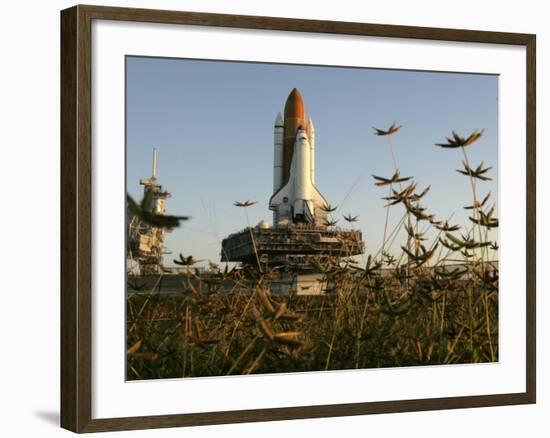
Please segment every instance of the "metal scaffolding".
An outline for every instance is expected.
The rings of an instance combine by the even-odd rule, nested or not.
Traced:
[[[137,216],[129,211],[127,211],[128,238],[127,245],[127,258],[130,262],[127,267],[131,270],[133,265],[137,268],[139,272],[133,272],[142,275],[161,274],[163,270],[164,236],[166,231],[164,228],[158,227],[147,223]],[[164,190],[162,186],[158,183],[156,173],[156,149],[153,149],[152,177],[141,179],[140,184],[144,186],[144,195],[145,205],[142,205],[143,209],[152,213],[159,215],[164,215],[166,210],[165,206],[166,200],[171,194]]]
[[[361,231],[357,230],[346,230],[334,227],[328,227],[299,223],[295,224],[291,223],[271,228],[254,227],[245,229],[229,236],[222,241],[221,260],[253,264],[256,260],[256,254],[263,263],[270,265],[296,266],[307,267],[311,258],[330,257],[345,258],[364,253],[364,244]]]

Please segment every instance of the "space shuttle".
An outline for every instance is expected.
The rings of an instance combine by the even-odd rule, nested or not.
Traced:
[[[274,164],[273,193],[269,202],[269,207],[273,212],[273,220],[274,226],[289,223],[305,223],[323,226],[326,218],[326,212],[321,208],[328,204],[324,197],[315,186],[315,132],[311,118],[306,122],[306,115],[304,102],[298,90],[294,88],[288,96],[284,110],[284,118],[278,113],[274,127]]]

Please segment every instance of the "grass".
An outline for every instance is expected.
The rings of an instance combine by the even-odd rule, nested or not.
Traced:
[[[375,184],[384,191],[387,212],[382,247],[361,266],[345,257],[330,259],[319,269],[327,286],[327,293],[315,296],[274,296],[269,293],[271,283],[278,273],[261,266],[260,261],[244,270],[219,268],[207,278],[189,269],[192,259],[181,257],[179,264],[186,265],[186,279],[180,294],[162,295],[152,292],[141,292],[127,297],[127,376],[128,380],[352,369],[491,362],[498,361],[498,264],[489,262],[489,251],[497,252],[499,244],[491,237],[499,223],[488,195],[479,200],[480,183],[489,179],[486,167],[471,167],[466,149],[481,138],[482,130],[463,138],[455,133],[438,147],[461,150],[464,168],[458,171],[467,177],[472,194],[472,205],[464,207],[472,213],[467,224],[453,225],[429,212],[420,203],[430,188],[419,191],[413,177],[401,177],[391,139],[400,129],[394,124],[387,130],[376,129],[376,135],[387,138],[395,173],[390,177],[375,176]],[[399,233],[387,229],[391,207],[392,213],[399,208],[399,227],[406,235],[399,254],[387,253]],[[232,284],[232,293],[221,292],[222,285]],[[248,201],[236,206],[247,208],[254,202]],[[358,218],[349,214],[345,221],[355,222]],[[435,237],[426,238],[428,230],[435,231]],[[327,212],[332,213],[337,209],[326,205]],[[319,262],[312,259],[312,265],[318,267]]]
[[[156,379],[172,377],[209,376],[237,374],[289,372],[462,363],[490,362],[498,359],[498,295],[496,291],[478,287],[472,292],[468,281],[459,286],[450,280],[436,289],[431,284],[432,274],[417,278],[406,289],[403,285],[404,280],[393,272],[388,276],[367,276],[364,280],[339,278],[335,281],[342,286],[336,293],[317,296],[270,296],[263,285],[257,286],[252,294],[241,290],[231,294],[205,294],[187,290],[183,295],[134,295],[128,298],[128,379]]]

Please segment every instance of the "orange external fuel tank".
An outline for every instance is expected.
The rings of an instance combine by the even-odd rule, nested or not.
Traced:
[[[295,87],[289,95],[286,102],[284,110],[283,163],[283,172],[282,185],[284,185],[288,182],[296,137],[296,135],[298,128],[306,129],[306,117],[305,106],[302,97],[297,89]]]

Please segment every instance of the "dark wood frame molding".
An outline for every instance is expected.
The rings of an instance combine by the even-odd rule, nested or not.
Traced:
[[[90,432],[281,420],[492,406],[536,403],[536,223],[536,163],[535,146],[536,36],[528,34],[324,21],[267,17],[88,6],[78,6],[61,11],[61,426],[75,432]],[[307,32],[503,44],[525,46],[527,55],[526,69],[527,77],[526,97],[527,109],[527,196],[526,295],[527,305],[526,334],[526,392],[506,394],[313,406],[119,418],[91,419],[92,403],[91,232],[91,181],[92,173],[91,138],[91,20],[113,20]]]

